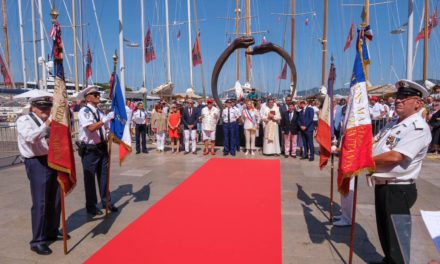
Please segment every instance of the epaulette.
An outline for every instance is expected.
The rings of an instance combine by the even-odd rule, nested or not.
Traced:
[[[413,123],[415,130],[423,130],[423,125],[421,121],[420,123],[420,120],[415,119]]]

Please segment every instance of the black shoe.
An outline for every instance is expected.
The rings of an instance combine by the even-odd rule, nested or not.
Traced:
[[[195,151],[193,152],[192,153],[192,154],[197,155],[197,152]]]
[[[136,151],[136,154],[140,154],[140,151]]]
[[[31,246],[31,250],[35,252],[40,255],[49,255],[53,252],[52,251],[46,244],[39,244],[37,245]]]
[[[101,215],[103,215],[103,212],[97,208],[93,208],[95,209],[87,209],[87,213],[92,216]]]
[[[58,231],[56,237],[49,237],[48,240],[51,241],[62,240],[64,239],[62,230],[60,231]],[[71,238],[69,234],[66,234],[66,239],[69,240]]]
[[[228,153],[223,153],[223,156],[228,156],[230,154]]]
[[[298,157],[296,155],[292,155],[292,158],[296,159]]]
[[[118,208],[112,204],[109,205],[109,210],[112,212],[117,212],[118,210]]]
[[[141,152],[146,153],[148,154],[149,153],[148,150],[144,150]]]
[[[314,158],[309,158],[309,161],[314,161]]]
[[[286,155],[283,156],[286,158],[288,158],[290,156],[286,154]]]
[[[231,156],[236,156],[236,154],[235,153],[231,153]]]
[[[184,155],[185,155],[189,154],[189,150],[188,152],[186,151],[185,150]]]
[[[307,157],[301,157],[300,160],[302,160],[309,159]]]

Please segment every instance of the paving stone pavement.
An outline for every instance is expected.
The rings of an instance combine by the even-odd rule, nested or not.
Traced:
[[[159,153],[153,150],[154,145],[150,145],[150,154],[131,154],[121,168],[118,163],[117,150],[113,151],[111,171],[112,171],[110,186],[112,198],[120,211],[107,217],[88,218],[84,207],[85,199],[81,161],[76,156],[78,184],[72,193],[66,197],[66,214],[68,231],[72,238],[68,242],[69,254],[64,256],[62,240],[55,242],[50,246],[54,253],[49,256],[40,256],[29,250],[29,241],[31,237],[31,227],[30,210],[31,204],[29,183],[22,164],[0,170],[0,263],[82,263],[95,252],[204,164],[211,156],[204,156],[200,150],[197,156],[193,155],[173,154],[169,152]],[[284,264],[299,263],[348,263],[350,228],[333,227],[329,221],[329,201],[330,165],[321,172],[318,167],[318,157],[312,162],[297,159],[280,157],[246,156],[241,152],[234,158],[255,159],[281,159],[282,203],[282,252]],[[366,185],[364,177],[359,177],[359,184],[354,263],[363,263],[380,260],[382,255],[375,224],[374,199],[373,190]],[[440,210],[438,201],[440,188],[440,178],[438,174],[440,159],[426,158],[421,175],[417,182],[419,197],[412,211],[412,215],[420,215],[420,209],[429,210]],[[335,213],[339,208],[340,198],[335,186]],[[426,263],[431,258],[440,259],[438,252],[432,252],[422,263]],[[223,158],[219,147],[216,158]]]

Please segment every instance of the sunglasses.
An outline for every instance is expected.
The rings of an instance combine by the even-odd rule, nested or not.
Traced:
[[[91,95],[95,97],[96,97],[100,96],[100,93],[98,92],[95,92],[88,94]]]

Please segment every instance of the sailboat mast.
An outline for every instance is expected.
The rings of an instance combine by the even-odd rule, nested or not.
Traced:
[[[85,71],[85,69],[86,71],[84,62],[85,60],[84,52],[85,48],[84,50],[83,25],[83,1],[81,0],[79,0],[80,6],[79,14],[80,16],[80,31],[81,53],[82,70],[83,78],[83,87],[84,89],[87,85],[86,75]]]
[[[325,70],[326,64],[327,44],[327,26],[328,6],[328,0],[324,0],[324,20],[323,33],[322,44],[323,48],[322,49],[322,78],[321,85],[324,86],[325,86],[325,79],[326,75]]]
[[[25,61],[24,39],[23,27],[22,10],[22,0],[18,0],[18,6],[19,18],[20,36],[21,56],[22,65],[23,75],[23,82],[24,88],[27,88],[27,82],[26,78],[27,74],[27,69]]]
[[[141,10],[141,37],[142,49],[141,53],[142,53],[141,59],[142,67],[143,85],[146,89],[147,86],[146,79],[146,69],[144,60],[145,44],[144,38],[145,34],[144,23],[144,0],[140,0]]]
[[[412,80],[412,71],[413,71],[412,67],[413,49],[413,27],[414,21],[413,10],[414,0],[408,0],[408,25],[407,44],[407,48],[406,69],[406,79],[411,80]]]
[[[193,72],[192,49],[191,28],[191,7],[190,0],[187,0],[187,4],[188,20],[188,38],[189,56],[189,61],[190,79],[190,88],[194,89]]]
[[[44,24],[42,12],[42,1],[40,0],[38,0],[38,8],[40,24],[40,35],[41,43],[40,41],[41,55],[42,73],[43,89],[46,90],[47,90],[46,70],[46,57],[45,53],[44,36]]]
[[[36,87],[39,88],[40,88],[39,83],[39,77],[38,64],[37,53],[36,40],[36,35],[35,16],[35,1],[33,0],[31,0],[31,4],[32,20],[32,26],[33,40],[33,44],[34,62],[34,72]]]
[[[296,18],[295,12],[296,14],[296,2],[295,0],[291,0],[291,56],[293,63],[295,60],[295,37]],[[293,90],[293,88],[294,77],[292,74],[291,76],[291,84]],[[296,89],[293,95],[292,93],[292,96],[296,96]]]
[[[2,0],[2,4],[3,22],[3,26],[5,50],[5,58],[8,69],[10,69],[10,64],[9,45],[8,35],[7,24],[7,15],[6,4],[6,0]]]
[[[423,71],[423,80],[425,83],[427,79],[428,61],[428,33],[429,13],[429,1],[427,0],[425,0],[425,8],[424,33],[424,48]]]
[[[124,103],[125,101],[126,86],[125,83],[125,62],[124,58],[123,33],[123,19],[122,0],[118,0],[118,7],[119,27],[119,46],[120,52],[119,50],[120,56],[120,73],[121,79],[120,84],[123,96],[124,96]]]
[[[170,82],[171,82],[171,70],[170,51],[170,46],[169,27],[168,0],[165,0],[166,22],[166,36],[167,54],[167,81]],[[192,68],[192,65],[191,66]]]
[[[246,19],[246,35],[249,36],[251,35],[250,26],[250,0],[245,0],[245,5],[246,11],[245,9]],[[250,55],[246,54],[246,82],[250,82],[250,68],[251,60]],[[249,48],[248,46],[247,51],[250,52],[251,50],[250,46]]]
[[[75,90],[77,94],[79,91],[78,67],[78,57],[77,48],[77,44],[76,21],[76,0],[72,0],[72,8],[73,18],[72,22],[73,26],[73,41],[74,57],[75,77]]]
[[[235,11],[236,15],[235,21],[236,33],[236,38],[240,37],[239,36],[239,32],[240,24],[239,25],[240,19],[240,12],[241,14],[240,5],[240,0],[236,0],[236,7]],[[240,79],[240,52],[238,48],[236,51],[236,80],[239,81]]]
[[[291,0],[291,57],[293,62],[294,60],[295,41],[295,24],[296,20],[295,18],[296,6],[296,2],[295,0]],[[293,81],[293,76],[291,76],[291,80]]]
[[[198,22],[197,7],[196,0],[193,0],[194,7],[195,23],[196,30],[199,43],[199,49],[200,53],[202,53],[201,50],[200,38],[199,33],[199,27]],[[200,65],[202,83],[203,93],[203,98],[206,98],[206,90],[204,77],[203,62],[202,60],[202,62]]]

